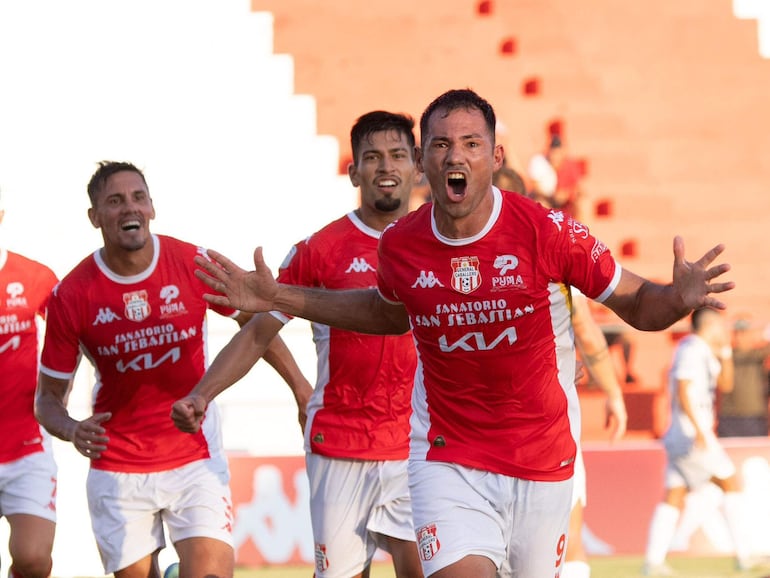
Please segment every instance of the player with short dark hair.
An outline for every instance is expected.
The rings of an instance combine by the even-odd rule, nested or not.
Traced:
[[[391,553],[397,578],[415,578],[422,575],[414,539],[406,466],[409,448],[409,422],[412,385],[417,362],[411,335],[391,336],[365,335],[313,322],[318,360],[318,379],[307,409],[305,436],[306,465],[310,484],[310,508],[315,547],[315,578],[350,578],[366,576],[378,546]],[[361,206],[293,246],[279,270],[280,281],[314,288],[353,289],[375,286],[377,279],[377,245],[383,230],[408,212],[410,194],[418,175],[415,167],[413,121],[409,116],[377,110],[360,116],[350,132],[353,161],[348,168],[351,183],[361,190]],[[173,419],[183,431],[197,431],[199,418],[207,403],[232,384],[258,360],[265,345],[291,318],[283,313],[258,313],[227,345],[189,396],[174,405]]]
[[[119,578],[159,578],[158,553],[164,546],[164,523],[179,556],[181,576],[231,577],[233,573],[232,520],[228,467],[222,445],[218,410],[210,405],[201,431],[195,436],[181,434],[168,419],[173,401],[188,391],[206,371],[206,302],[201,298],[205,287],[194,275],[193,257],[206,255],[204,248],[150,231],[150,222],[156,214],[143,172],[131,163],[101,162],[87,188],[92,202],[88,215],[93,226],[101,230],[104,246],[81,261],[58,285],[51,296],[35,409],[39,422],[52,434],[70,443],[92,461],[87,480],[87,493],[93,529],[105,570]],[[80,421],[70,416],[66,407],[69,383],[76,370],[81,351],[96,369],[93,415]],[[282,340],[272,342],[269,360],[287,381],[300,382],[304,380]],[[226,306],[212,306],[214,311],[243,323],[250,315]]]
[[[717,280],[730,266],[710,264],[724,249],[718,245],[693,264],[685,260],[683,240],[675,238],[673,282],[665,286],[637,276],[616,262],[605,245],[591,235],[587,227],[559,210],[549,210],[521,195],[502,192],[491,183],[503,160],[503,147],[494,141],[494,114],[489,103],[471,90],[450,90],[428,106],[422,117],[418,166],[428,176],[433,201],[386,228],[380,240],[377,288],[342,291],[312,289],[277,283],[263,260],[261,249],[255,250],[255,271],[247,272],[219,253],[210,252],[215,263],[196,258],[200,277],[221,294],[206,296],[212,303],[236,305],[250,311],[278,310],[342,328],[379,334],[402,333],[411,328],[419,356],[412,402],[409,480],[418,547],[426,577],[451,578],[510,576],[520,578],[552,578],[560,573],[564,557],[572,492],[572,477],[579,436],[579,409],[575,386],[575,354],[568,301],[569,287],[574,285],[587,297],[602,302],[632,326],[645,330],[661,330],[700,306],[725,307],[712,294],[730,290],[734,285]]]

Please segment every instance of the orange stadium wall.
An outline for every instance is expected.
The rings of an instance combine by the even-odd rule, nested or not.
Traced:
[[[243,455],[229,455],[234,511],[234,534],[238,566],[253,566],[313,563],[313,547],[307,502],[307,484],[303,457],[254,457]],[[584,540],[590,555],[642,555],[646,544],[648,526],[654,507],[662,495],[665,455],[659,442],[643,441],[617,444],[598,443],[586,444],[584,454],[587,471],[588,491]],[[770,516],[770,440],[761,438],[723,440],[739,471],[749,507],[753,550],[759,555],[770,555],[770,534],[766,530]],[[720,494],[716,488],[709,486],[691,496],[674,542],[673,553],[693,555],[726,555],[732,552],[729,534],[719,508]]]

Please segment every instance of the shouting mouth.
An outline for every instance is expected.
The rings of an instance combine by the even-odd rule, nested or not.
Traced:
[[[451,171],[447,173],[447,186],[450,197],[456,200],[461,200],[465,195],[467,184],[466,177],[464,173],[457,171]]]

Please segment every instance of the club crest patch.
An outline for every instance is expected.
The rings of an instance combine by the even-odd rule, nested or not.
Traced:
[[[326,553],[326,544],[315,543],[315,560],[316,572],[320,574],[328,569],[329,563]]]
[[[125,317],[135,322],[140,322],[144,320],[150,315],[151,309],[148,299],[147,291],[143,290],[123,294],[123,298],[125,306],[124,311]]]
[[[416,535],[420,558],[424,561],[429,561],[437,554],[440,549],[440,543],[437,536],[437,529],[436,524],[428,524],[418,529]]]
[[[464,294],[468,294],[476,290],[481,284],[481,275],[478,257],[464,256],[465,257],[453,258],[451,260],[452,274],[451,285],[454,290]]]

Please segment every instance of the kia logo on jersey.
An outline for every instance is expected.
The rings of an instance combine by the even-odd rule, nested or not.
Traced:
[[[458,258],[454,258],[450,261],[453,272],[451,280],[451,287],[455,290],[464,294],[468,294],[476,290],[481,284],[481,276],[478,257],[465,256]]]
[[[146,290],[142,290],[123,294],[123,298],[125,305],[124,314],[126,318],[136,322],[140,322],[147,318],[151,311]]]

